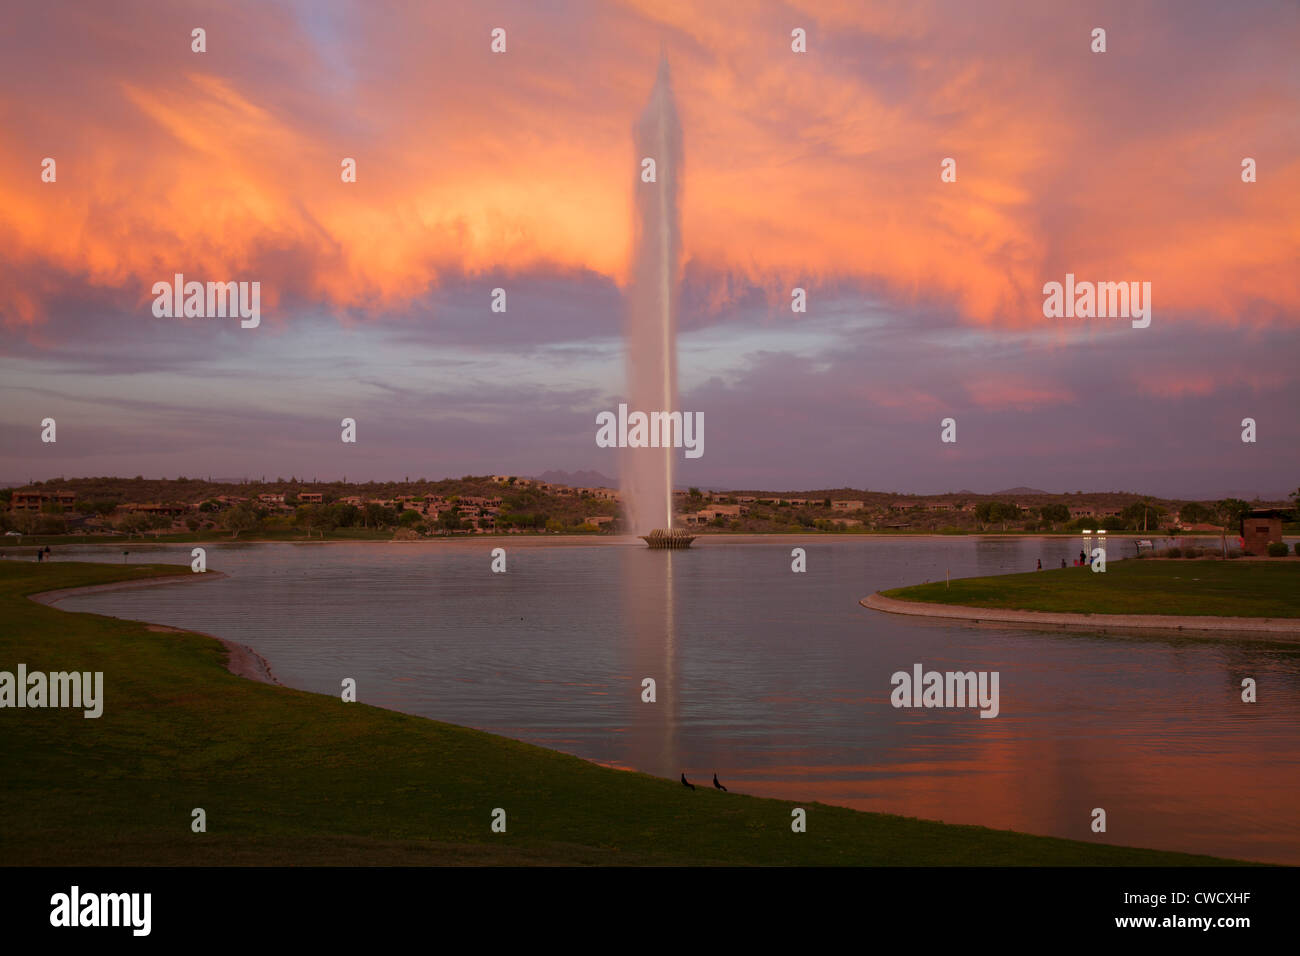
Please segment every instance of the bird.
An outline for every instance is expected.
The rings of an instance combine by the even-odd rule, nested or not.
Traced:
[[[716,789],[726,792],[728,789],[719,782],[715,771],[713,778],[713,784]]]
[[[684,772],[681,775],[681,783],[686,787],[693,791],[696,789],[694,785],[689,782],[686,778]]]

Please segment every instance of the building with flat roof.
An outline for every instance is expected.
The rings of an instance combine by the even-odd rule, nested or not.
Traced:
[[[75,504],[76,496],[73,492],[14,491],[11,502],[11,511],[40,511],[43,505],[50,503],[57,504],[65,508],[71,508]]]
[[[1243,551],[1256,555],[1266,555],[1268,543],[1283,542],[1282,533],[1283,518],[1289,513],[1276,509],[1254,509],[1241,518],[1240,531],[1243,542]]]

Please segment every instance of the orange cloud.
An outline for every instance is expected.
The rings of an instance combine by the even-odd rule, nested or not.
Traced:
[[[1041,326],[1042,283],[1064,277],[1152,281],[1156,322],[1175,312],[1212,322],[1296,321],[1300,314],[1300,158],[1281,25],[1243,17],[1221,47],[1251,56],[1183,57],[1115,14],[1123,40],[1105,60],[1088,53],[1076,17],[995,8],[975,15],[958,3],[629,4],[577,6],[569,19],[521,5],[492,13],[413,6],[399,20],[353,4],[334,6],[330,31],[260,4],[177,7],[160,16],[51,5],[40,20],[19,14],[34,47],[4,70],[58,73],[39,102],[8,82],[0,103],[0,286],[4,324],[38,326],[52,297],[76,282],[119,291],[127,303],[146,303],[149,284],[172,273],[261,279],[266,303],[289,297],[372,313],[412,301],[450,274],[504,275],[528,269],[589,270],[625,281],[635,172],[630,127],[649,90],[661,43],[671,59],[686,141],[682,218],[685,256],[719,285],[707,298],[721,308],[737,283],[752,283],[783,299],[792,285],[849,277],[881,289],[898,304],[946,302],[972,323],[1010,327]],[[190,21],[208,23],[209,53],[189,52]],[[498,24],[509,29],[509,53],[491,55],[487,33]],[[39,159],[51,154],[60,162],[57,184],[39,183]],[[1242,155],[1259,160],[1259,183],[1243,184],[1237,173]],[[789,29],[808,29],[809,53],[790,52]],[[339,161],[357,158],[359,182],[340,183]],[[957,183],[940,183],[939,161],[957,159]],[[1196,108],[1177,113],[1168,104],[1205,90]]]

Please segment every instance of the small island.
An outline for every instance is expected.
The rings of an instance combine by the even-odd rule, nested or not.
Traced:
[[[1272,559],[1128,560],[1110,563],[1105,574],[1078,567],[935,582],[881,591],[859,602],[870,609],[900,614],[993,623],[1274,633],[1300,637],[1300,561],[1293,557]]]

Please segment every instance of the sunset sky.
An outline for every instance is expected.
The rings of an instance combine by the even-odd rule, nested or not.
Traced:
[[[595,447],[595,414],[615,407],[624,390],[622,323],[638,169],[631,129],[649,94],[662,49],[670,65],[683,133],[680,405],[705,414],[705,456],[678,465],[680,484],[785,489],[845,486],[921,492],[1031,485],[1053,491],[1132,490],[1172,496],[1283,495],[1300,482],[1300,6],[1290,0],[1240,3],[816,2],[137,2],[13,4],[0,28],[0,481],[113,474],[384,479],[617,468],[617,451]],[[151,285],[178,272],[193,280],[261,281],[262,326],[241,330],[238,320],[154,318]],[[1070,272],[1080,280],[1151,282],[1153,321],[1044,318],[1042,285]],[[341,418],[358,420],[358,445],[339,442]],[[942,418],[957,419],[958,443],[939,443]],[[794,286],[808,289],[808,313],[790,312]],[[507,289],[508,312],[489,311],[492,288]],[[357,159],[358,182],[340,182],[342,158]],[[58,420],[57,444],[39,440],[44,417]],[[507,53],[489,51],[492,28],[507,30]],[[1242,418],[1258,421],[1258,443],[1241,442]],[[1090,52],[1092,28],[1106,28],[1107,53]],[[942,158],[956,158],[957,182],[940,182]],[[807,30],[808,53],[790,51],[793,28]],[[191,52],[192,28],[206,29],[207,53]],[[41,182],[42,158],[57,160],[57,182]],[[1258,182],[1242,183],[1242,158],[1257,161]]]

